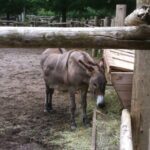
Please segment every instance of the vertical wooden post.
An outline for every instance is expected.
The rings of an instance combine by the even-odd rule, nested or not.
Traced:
[[[104,22],[104,27],[110,26],[111,25],[111,21],[110,17],[105,17]]]
[[[120,150],[133,150],[133,143],[132,139],[131,126],[131,119],[129,111],[127,109],[123,109],[121,117],[121,121],[120,132]]]
[[[92,57],[97,57],[98,50],[94,48],[92,50]]]
[[[117,5],[116,8],[116,13],[115,26],[123,26],[124,24],[124,20],[126,16],[126,5]]]
[[[150,51],[145,50],[139,51],[141,50],[137,50],[135,60],[136,58],[135,64],[135,68],[133,84],[133,88],[132,101],[131,108],[132,120],[133,130],[134,146],[135,150],[148,150],[149,129],[150,125],[150,82]]]
[[[112,18],[111,21],[111,27],[114,27],[115,25],[115,18]]]
[[[99,26],[99,20],[98,16],[95,16],[94,21],[95,19],[95,26]]]
[[[131,107],[132,122],[134,150],[148,150],[149,141],[149,137],[150,119],[150,51],[145,50],[139,51],[141,50],[137,50],[135,54],[135,67],[133,83],[133,89]],[[150,4],[150,0],[137,0],[137,7],[142,5],[145,4]]]
[[[25,8],[24,6],[23,11],[21,14],[21,21],[24,22],[25,22]]]

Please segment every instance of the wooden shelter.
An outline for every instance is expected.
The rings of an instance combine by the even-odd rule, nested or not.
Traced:
[[[120,49],[105,49],[104,52],[104,58],[108,74],[108,76],[116,91],[119,97],[120,101],[124,108],[126,108],[130,109],[131,105],[132,86],[132,82],[134,65],[134,50]]]

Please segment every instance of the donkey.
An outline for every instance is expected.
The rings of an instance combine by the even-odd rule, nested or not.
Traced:
[[[100,64],[95,63],[91,56],[87,53],[83,51],[77,51],[73,50],[69,51],[65,51],[65,49],[47,49],[42,53],[41,60],[41,65],[43,72],[44,79],[46,88],[45,110],[49,113],[52,109],[52,97],[55,88],[60,89],[64,89],[68,90],[70,98],[71,123],[71,129],[76,129],[75,114],[76,107],[75,96],[76,90],[80,90],[81,96],[81,105],[83,110],[82,112],[83,122],[85,126],[88,125],[86,109],[87,105],[87,97],[88,87],[97,98],[96,99],[96,103],[98,107],[102,107],[105,105],[104,98],[106,82],[105,74],[104,69],[104,63],[102,59],[99,63]]]

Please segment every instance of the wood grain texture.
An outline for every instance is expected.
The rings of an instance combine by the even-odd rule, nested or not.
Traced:
[[[135,52],[135,69],[134,73],[132,94],[131,109],[132,122],[133,134],[134,149],[137,150],[148,150],[149,140],[150,119],[149,115],[150,111],[150,68],[149,70],[150,64],[150,51],[145,51],[147,50],[139,51],[141,50]],[[150,5],[150,0],[137,0],[137,7],[144,5]]]
[[[123,26],[124,25],[124,21],[126,14],[126,7],[128,6],[124,5],[116,5],[116,15],[115,22],[115,26]]]
[[[97,133],[96,124],[96,109],[94,109],[93,114],[93,118],[92,131],[92,141],[91,150],[96,150],[96,131]]]
[[[112,72],[111,75],[112,79],[112,83],[119,84],[132,84],[133,74],[133,72]]]
[[[131,121],[131,117],[129,111],[126,109],[125,108],[122,112],[121,119],[120,135],[120,150],[133,150],[133,145],[132,136]]]
[[[114,87],[119,97],[119,99],[124,109],[125,108],[126,108],[130,110],[131,106],[131,102],[132,88],[132,84],[133,72],[111,72],[111,80]]]
[[[28,48],[33,47],[37,48],[41,47],[45,48],[49,47],[53,47],[80,48],[117,48],[129,49],[127,48],[134,49],[150,49],[150,27],[148,26],[142,26],[138,27],[102,27],[80,28],[66,28],[44,27],[0,27],[0,48],[5,47],[9,48],[16,47],[20,48],[21,47],[26,47]]]
[[[107,70],[110,72],[114,71],[114,70],[119,72],[120,71],[130,72],[133,71],[134,67],[134,51],[131,50],[122,51],[122,49],[114,50],[116,49],[104,49],[104,58],[106,61]],[[131,53],[129,52],[131,51]]]
[[[132,105],[131,107],[133,128],[134,146],[135,150],[142,150],[140,149],[147,150],[148,148],[148,144],[150,123],[150,119],[149,115],[150,111],[150,68],[149,70],[150,64],[150,51],[142,50],[144,51],[136,51],[135,68],[135,70],[133,82],[133,88],[132,101]]]

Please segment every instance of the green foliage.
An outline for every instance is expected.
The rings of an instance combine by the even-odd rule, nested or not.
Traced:
[[[109,12],[107,8],[103,8],[99,10],[94,9],[90,7],[87,7],[87,9],[89,16],[98,16],[102,18],[106,16],[110,16],[114,15],[114,11],[113,10],[109,10]]]
[[[37,15],[42,16],[54,16],[56,14],[54,12],[50,11],[48,11],[42,8],[43,9],[41,9],[37,11]]]
[[[134,9],[135,9],[136,4],[136,0],[88,0],[89,2],[88,1],[89,6],[95,10],[98,10],[98,15],[99,13],[101,17],[102,16],[105,14],[105,16],[109,15],[108,16],[112,14],[113,15],[114,15],[116,7],[116,4],[126,4],[127,6],[127,13],[129,13]]]
[[[48,5],[48,4],[47,0],[26,0],[26,9],[27,13],[31,13],[38,14],[39,10],[40,12],[42,8],[43,9],[46,11],[46,9]]]
[[[0,13],[3,14],[10,14],[15,15],[20,13],[24,10],[23,9],[25,6],[26,1],[24,0],[0,0],[0,5],[1,3],[0,8]]]
[[[49,0],[49,5],[51,10],[58,14],[60,14],[63,16],[65,12],[65,16],[66,18],[68,12],[69,17],[78,18],[88,18],[92,16],[97,16],[101,17],[110,16],[114,16],[115,12],[116,4],[127,4],[127,13],[131,12],[135,7],[136,5],[136,0],[74,0],[76,1],[68,0]]]
[[[97,16],[101,17],[110,16],[114,15],[116,6],[116,4],[127,4],[127,13],[129,13],[135,8],[136,4],[136,0],[73,0],[75,1],[69,0],[0,0],[0,14],[6,14],[17,15],[24,11],[23,10],[25,7],[26,13],[30,14],[41,15],[49,15],[47,16],[54,15],[58,15],[62,17],[62,21],[66,21],[67,16],[77,18],[89,18],[92,16]]]
[[[47,0],[0,0],[0,14],[13,15],[17,15],[23,12],[24,8],[25,9],[27,13],[33,13],[37,14],[37,12],[41,11],[42,7],[44,9],[46,9],[48,2]]]
[[[81,13],[80,15],[84,13],[82,12],[84,12],[87,5],[86,1],[84,0],[78,0],[74,1],[70,0],[49,0],[49,5],[50,9],[56,13],[56,14],[60,14],[62,17],[62,21],[64,22],[66,21],[67,13],[70,12],[75,15],[76,13],[77,17],[79,13]]]

